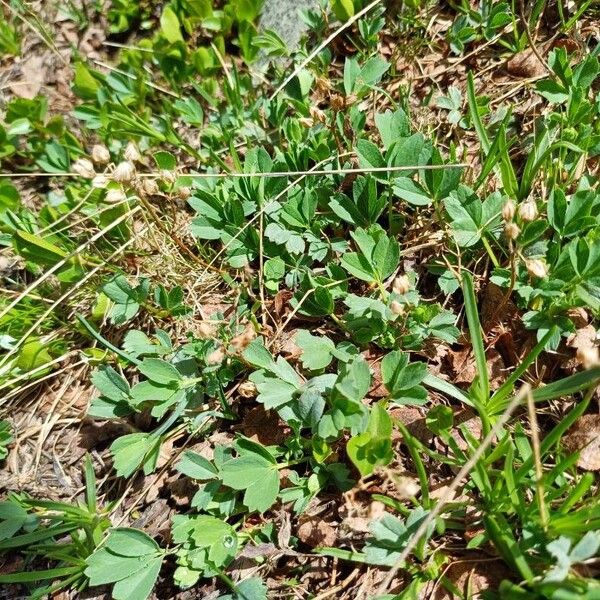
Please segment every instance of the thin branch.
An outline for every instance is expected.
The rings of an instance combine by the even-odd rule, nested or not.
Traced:
[[[196,179],[229,178],[242,178],[263,177],[267,178],[299,176],[340,175],[350,174],[399,172],[415,170],[435,170],[455,168],[471,168],[471,163],[452,163],[439,165],[414,165],[379,167],[345,168],[298,171],[256,172],[251,173],[229,172],[207,173],[178,173],[178,176]],[[54,173],[47,173],[38,172],[34,173],[0,173],[0,177],[10,178],[31,177],[81,177],[81,175],[72,172]],[[137,174],[141,177],[160,177],[160,172],[149,172]]]

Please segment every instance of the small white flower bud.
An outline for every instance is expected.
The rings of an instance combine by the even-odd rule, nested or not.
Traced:
[[[392,288],[393,292],[402,295],[407,293],[410,291],[411,285],[409,278],[405,275],[399,275],[394,279]]]
[[[521,220],[525,222],[531,222],[535,220],[538,216],[538,212],[536,203],[532,200],[527,200],[520,205],[518,213]]]
[[[78,175],[82,177],[92,179],[96,174],[93,164],[90,160],[83,158],[78,158],[72,165],[72,171]]]
[[[92,147],[91,155],[92,161],[97,164],[104,165],[110,161],[110,153],[107,147],[103,145],[97,144]]]
[[[123,202],[127,200],[127,196],[123,190],[119,188],[114,188],[108,190],[105,197],[105,201],[111,203],[118,203]]]
[[[99,189],[103,189],[108,185],[109,181],[109,180],[105,175],[99,174],[94,177],[92,181],[92,187]]]
[[[548,268],[546,264],[543,260],[537,259],[530,259],[525,262],[525,265],[529,274],[532,276],[539,278],[545,278],[548,274]]]
[[[514,203],[512,200],[508,200],[504,205],[502,211],[502,216],[504,220],[508,222],[512,221],[515,215],[516,208]]]
[[[138,162],[141,158],[139,151],[135,143],[130,141],[126,146],[123,157],[128,161],[133,162]]]
[[[504,232],[507,238],[511,240],[517,239],[520,233],[520,228],[513,222],[507,222],[504,228]]]
[[[136,170],[134,164],[128,161],[123,161],[117,165],[113,172],[112,176],[115,181],[122,183],[129,183],[135,178]]]

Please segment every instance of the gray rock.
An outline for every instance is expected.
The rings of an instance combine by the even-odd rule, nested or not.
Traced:
[[[260,30],[271,30],[277,33],[289,48],[293,50],[297,48],[300,40],[307,27],[303,20],[300,17],[298,11],[302,9],[316,9],[319,5],[319,0],[265,0],[261,14],[259,26]]]

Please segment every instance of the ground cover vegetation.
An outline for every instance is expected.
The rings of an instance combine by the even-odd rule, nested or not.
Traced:
[[[1,1],[0,192],[0,384],[3,399],[0,426],[0,584],[7,597],[260,600],[267,598],[478,598],[571,600],[599,598],[600,514],[599,494],[600,446],[598,319],[600,308],[600,33],[600,10],[595,2],[324,0],[298,12],[306,28],[299,47],[288,47],[283,35],[260,27],[261,0],[92,0],[56,2]]]

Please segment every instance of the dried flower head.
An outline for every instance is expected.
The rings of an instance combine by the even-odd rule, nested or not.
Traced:
[[[256,332],[251,322],[247,323],[243,332],[236,336],[231,340],[231,345],[234,350],[239,353],[243,351],[252,341],[256,336]]]
[[[521,232],[520,228],[513,222],[505,222],[504,232],[507,238],[511,240],[516,240]]]
[[[130,140],[126,146],[123,157],[128,161],[133,162],[137,162],[141,160],[141,155],[136,144]]]
[[[150,196],[158,194],[160,190],[158,184],[155,179],[148,178],[144,178],[141,183],[140,186],[143,193]]]
[[[110,160],[110,153],[107,147],[101,144],[97,144],[92,147],[91,155],[92,161],[97,164],[103,165],[108,163]]]
[[[117,165],[113,172],[112,176],[115,181],[122,183],[130,183],[135,178],[136,172],[135,166],[132,162],[128,161],[123,161]]]
[[[504,221],[508,222],[512,221],[515,215],[516,209],[515,204],[512,200],[508,200],[504,205],[502,211],[502,216]]]
[[[250,381],[244,381],[239,385],[238,390],[239,395],[245,398],[250,398],[255,397],[257,393],[257,389],[254,383]]]
[[[393,314],[398,315],[402,315],[405,313],[405,309],[404,305],[399,302],[395,300],[390,303],[390,309]]]
[[[524,222],[531,222],[535,220],[538,216],[538,211],[537,206],[534,200],[527,200],[520,205],[518,212],[520,219]]]
[[[176,180],[177,176],[175,172],[175,171],[164,169],[160,171],[160,177],[165,183],[169,184],[173,184]]]
[[[105,201],[111,203],[118,203],[123,202],[127,200],[127,196],[124,191],[120,188],[113,188],[108,190],[105,197]]]
[[[92,181],[92,186],[95,188],[99,189],[103,189],[108,185],[109,181],[108,177],[104,176],[106,175],[99,174],[94,177]]]
[[[213,366],[218,365],[222,363],[225,357],[225,352],[223,348],[224,347],[220,347],[215,350],[207,355],[206,359],[206,363]]]
[[[394,293],[398,294],[403,295],[409,292],[411,288],[411,284],[409,278],[405,275],[399,275],[394,279],[392,288]]]
[[[201,321],[198,326],[196,333],[199,338],[204,339],[210,339],[215,337],[216,333],[216,324],[209,321]]]
[[[78,158],[72,165],[72,171],[78,175],[85,178],[92,179],[96,174],[93,164],[90,160],[83,158]]]
[[[177,194],[178,198],[182,200],[186,200],[190,197],[192,192],[190,188],[186,186],[180,186],[177,190]]]
[[[539,278],[545,278],[548,274],[548,268],[546,264],[543,260],[539,259],[531,259],[527,260],[525,264],[528,272],[531,276]]]
[[[589,369],[600,365],[600,356],[598,348],[590,345],[578,348],[576,353],[577,358],[581,363],[584,369]]]

